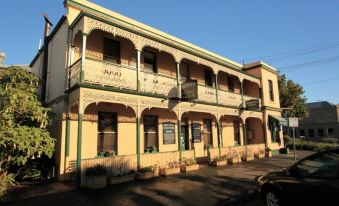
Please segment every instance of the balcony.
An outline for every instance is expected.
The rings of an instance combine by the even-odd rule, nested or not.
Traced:
[[[69,88],[79,83],[84,83],[103,86],[135,91],[138,89],[137,82],[137,72],[136,68],[104,61],[87,58],[84,67],[84,71],[81,73],[81,59],[77,60],[70,68],[69,77]],[[147,94],[152,94],[161,95],[167,97],[177,97],[177,82],[176,78],[171,77],[159,74],[144,72],[140,72],[140,85],[139,92]],[[215,88],[202,85],[198,85],[198,102],[215,103],[227,106],[240,107],[242,103],[242,98],[245,101],[252,99],[258,99],[260,105],[260,97],[242,96],[240,94],[218,89],[218,102]]]

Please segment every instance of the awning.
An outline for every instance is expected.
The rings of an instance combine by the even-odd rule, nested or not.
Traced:
[[[273,119],[273,120],[278,122],[280,126],[288,126],[288,120],[279,116],[275,116],[269,115],[269,118]]]

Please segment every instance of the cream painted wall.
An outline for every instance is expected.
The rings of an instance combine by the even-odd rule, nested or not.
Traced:
[[[223,147],[232,146],[236,145],[235,144],[234,137],[234,121],[239,121],[240,123],[240,140],[241,146],[243,143],[243,126],[242,121],[239,117],[233,116],[223,116],[220,121],[221,121],[222,131],[222,137]]]
[[[176,151],[178,150],[178,129],[177,120],[176,116],[174,112],[167,111],[163,109],[153,108],[151,110],[145,109],[147,110],[143,111],[142,115],[156,115],[158,118],[158,136],[159,152]],[[163,144],[163,123],[165,122],[171,122],[175,124],[175,144]],[[144,153],[144,134],[143,117],[142,116],[141,121],[140,132],[141,130],[140,137],[140,147],[141,153]]]
[[[248,141],[247,144],[255,144],[264,143],[264,138],[263,125],[261,121],[261,120],[254,118],[248,118],[246,123],[248,124],[246,125]],[[252,139],[248,138],[252,135]]]
[[[49,43],[49,53],[47,81],[46,98],[46,102],[51,101],[60,96],[64,94],[66,84],[67,58],[67,47],[68,25],[66,20],[62,25]]]

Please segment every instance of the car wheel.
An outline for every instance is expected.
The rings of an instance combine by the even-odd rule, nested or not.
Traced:
[[[272,189],[268,189],[265,194],[265,202],[267,206],[281,206],[283,205],[279,194],[276,190]]]

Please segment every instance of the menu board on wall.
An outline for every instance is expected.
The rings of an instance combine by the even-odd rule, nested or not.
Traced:
[[[198,123],[193,123],[192,126],[192,138],[194,143],[198,143],[201,142],[201,125]]]
[[[163,144],[175,144],[175,124],[171,122],[167,122],[163,123]]]

